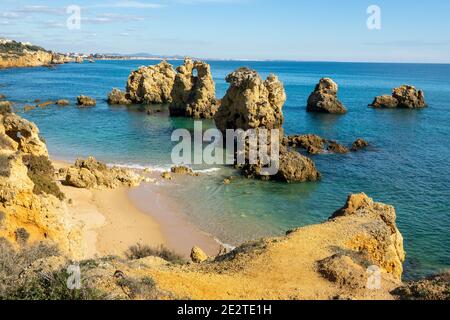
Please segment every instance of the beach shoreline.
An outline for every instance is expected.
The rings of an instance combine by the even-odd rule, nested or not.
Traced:
[[[144,183],[140,186],[135,188],[122,188],[111,190],[97,190],[79,189],[67,186],[61,186],[62,190],[70,200],[68,206],[69,214],[83,224],[83,245],[86,258],[98,256],[113,255],[122,256],[129,247],[138,243],[154,247],[165,246],[188,259],[192,247],[199,246],[209,255],[214,256],[219,252],[220,244],[213,236],[203,231],[189,221],[182,211],[182,206],[170,204],[171,200],[164,194],[158,184]],[[53,166],[57,169],[72,165],[68,161],[52,157]]]

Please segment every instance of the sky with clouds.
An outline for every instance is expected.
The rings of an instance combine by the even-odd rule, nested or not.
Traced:
[[[403,0],[347,0],[343,1],[329,0],[313,1],[305,0],[93,0],[0,0],[0,36],[34,43],[59,52],[146,53],[161,55],[187,55],[204,58],[231,59],[276,59],[326,61],[380,61],[403,62],[437,62],[450,63],[450,1],[438,0],[419,1]],[[71,30],[67,28],[67,7],[72,5],[81,7],[81,30]],[[366,23],[368,18],[367,9],[370,5],[377,5],[381,10],[381,30],[369,30]]]

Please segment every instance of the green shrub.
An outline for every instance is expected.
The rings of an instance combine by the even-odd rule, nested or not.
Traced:
[[[184,258],[173,251],[163,246],[155,248],[145,245],[139,244],[139,243],[132,246],[127,250],[125,254],[128,259],[133,260],[141,259],[143,258],[152,256],[159,257],[167,261],[172,263],[181,264],[185,262]]]
[[[68,275],[65,269],[60,270],[49,274],[40,274],[33,278],[26,279],[17,286],[13,287],[8,293],[6,299],[11,300],[99,300],[103,299],[107,296],[98,289],[87,287],[83,287],[80,289],[75,289],[73,290],[68,288],[67,283]]]
[[[13,290],[14,291],[21,283],[20,274],[32,263],[37,260],[57,255],[59,254],[57,247],[42,243],[31,246],[25,247],[18,251],[17,252],[5,238],[0,238],[0,300],[8,298]]]
[[[52,164],[49,159],[45,156],[25,155],[23,158],[23,163],[27,166],[28,170],[28,175],[35,185],[33,192],[36,194],[50,194],[55,196],[59,199],[62,200],[66,197],[61,191],[59,187],[54,180],[54,174],[55,170]]]
[[[149,277],[145,277],[141,279],[130,278],[126,277],[127,278],[121,278],[116,280],[116,284],[121,287],[125,294],[131,299],[136,299],[137,297],[144,298],[150,300],[156,300],[161,297],[161,292],[159,292],[153,279]]]

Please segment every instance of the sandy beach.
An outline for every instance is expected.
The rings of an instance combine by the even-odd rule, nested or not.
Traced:
[[[92,190],[82,189],[66,186],[60,187],[69,200],[68,209],[72,216],[84,224],[83,240],[86,254],[86,258],[109,255],[122,255],[130,246],[138,243],[155,247],[163,245],[186,257],[188,257],[193,246],[198,245],[207,253],[213,256],[218,253],[220,245],[211,235],[203,232],[184,217],[181,209],[170,204],[168,199],[159,189],[157,185],[149,184],[144,184],[137,188],[123,188],[112,190]],[[53,160],[54,167],[57,169],[71,165],[66,161]]]

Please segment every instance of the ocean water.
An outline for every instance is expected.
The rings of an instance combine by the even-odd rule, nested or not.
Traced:
[[[301,133],[314,133],[350,145],[358,136],[368,140],[372,145],[367,151],[343,155],[329,154],[312,157],[324,178],[318,183],[286,184],[238,179],[228,186],[222,184],[223,179],[233,173],[231,169],[220,167],[198,178],[191,185],[181,185],[174,189],[167,185],[169,196],[175,201],[182,202],[189,219],[224,242],[235,245],[247,240],[265,236],[282,234],[291,228],[324,221],[338,208],[342,206],[350,193],[364,192],[378,201],[394,205],[397,211],[398,226],[404,236],[407,259],[405,266],[405,278],[410,279],[441,271],[450,267],[450,150],[448,140],[450,133],[450,65],[274,62],[252,62],[210,61],[217,88],[217,96],[222,98],[227,88],[224,77],[239,66],[248,66],[257,70],[263,77],[274,72],[284,82],[288,97],[284,110],[285,129],[288,134]],[[79,109],[73,106],[37,109],[22,116],[37,123],[53,157],[70,160],[83,156],[93,155],[107,163],[158,168],[170,168],[172,144],[170,137],[175,128],[193,128],[193,119],[169,118],[166,106],[151,106],[156,111],[148,117],[139,107],[110,107],[105,101],[108,92],[114,87],[123,88],[130,71],[140,66],[158,63],[150,61],[101,61],[94,64],[68,64],[51,69],[43,68],[0,70],[0,90],[19,106],[30,104],[35,100],[69,99],[73,102],[78,94],[90,95],[98,100],[97,108]],[[332,77],[340,86],[339,96],[349,110],[345,116],[310,114],[305,111],[307,98],[320,78],[325,76]],[[430,107],[423,110],[376,110],[366,107],[376,95],[390,93],[391,89],[405,83],[412,84],[424,90]],[[204,121],[204,128],[214,127],[213,121]],[[182,61],[173,61],[174,66]]]

